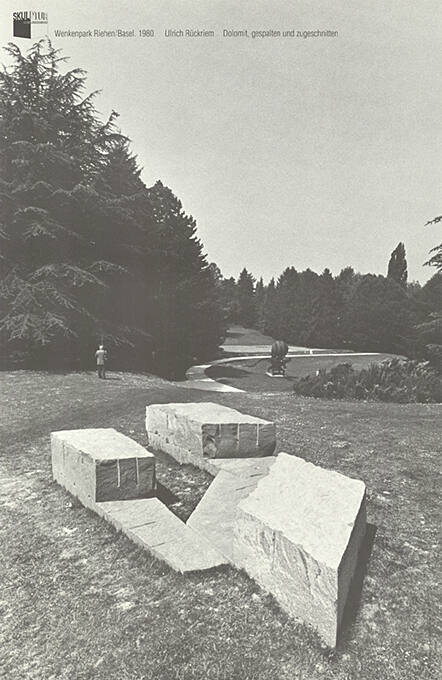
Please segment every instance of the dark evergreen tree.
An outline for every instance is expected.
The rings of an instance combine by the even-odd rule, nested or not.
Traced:
[[[212,270],[208,264],[200,242],[196,235],[196,224],[194,218],[185,213],[179,200],[160,181],[147,191],[153,210],[154,227],[151,242],[151,291],[149,297],[151,302],[152,326],[156,354],[165,370],[170,374],[173,370],[174,363],[184,366],[197,358],[205,359],[214,354],[224,333],[224,320],[218,304],[217,292]]]
[[[256,328],[263,332],[265,324],[264,316],[265,296],[265,288],[262,277],[256,282],[255,293],[256,322]]]
[[[275,302],[276,306],[276,316],[277,322],[273,331],[275,336],[279,339],[285,340],[287,342],[294,342],[299,332],[299,327],[297,315],[297,309],[295,304],[299,275],[294,267],[288,267],[283,272],[278,280],[276,288],[276,298]]]
[[[407,277],[408,277],[406,256],[404,243],[400,242],[391,254],[390,260],[388,266],[388,271],[387,276],[395,281],[400,285],[405,288],[407,284]]]
[[[370,351],[399,352],[403,350],[404,343],[415,320],[414,313],[414,305],[401,285],[389,278],[368,274],[361,277],[349,300],[347,313],[349,321],[348,328],[349,341],[355,349]]]
[[[436,267],[438,271],[442,271],[442,243],[438,244],[438,245],[431,249],[430,253],[431,255],[430,259],[424,264]],[[425,226],[430,225],[440,224],[442,221],[442,216],[438,216],[433,219],[427,222]]]
[[[99,120],[93,107],[93,95],[83,97],[85,76],[79,68],[61,74],[58,67],[62,59],[49,42],[39,41],[25,57],[14,44],[6,48],[13,61],[13,66],[0,72],[0,141],[2,161],[0,169],[0,227],[3,235],[0,298],[0,329],[6,342],[34,354],[43,347],[50,347],[52,358],[60,346],[65,354],[73,344],[78,348],[85,338],[94,338],[105,330],[116,343],[128,341],[126,330],[113,323],[111,330],[102,305],[96,303],[108,294],[107,276],[111,273],[120,277],[128,276],[120,258],[109,257],[108,217],[112,208],[93,183],[105,166],[109,150],[123,139],[114,126],[115,114],[104,124]],[[118,253],[122,238],[112,245]]]
[[[429,359],[438,371],[442,372],[442,242],[430,250],[431,258],[424,264],[437,268],[437,274],[431,278],[423,288],[414,295],[418,304],[419,316],[419,322],[415,328],[415,340],[414,351],[417,357]],[[437,216],[425,225],[436,225],[442,223],[442,216]]]
[[[342,269],[338,276],[335,278],[338,303],[338,336],[343,347],[347,345],[351,334],[352,324],[351,316],[349,314],[349,301],[357,284],[362,276],[355,273],[353,267],[347,267]]]
[[[418,303],[424,306],[425,309],[428,313],[433,312],[442,312],[442,270],[433,275],[426,283],[426,284],[414,292],[414,296]]]
[[[233,276],[227,279],[222,278],[218,292],[220,307],[226,324],[234,324],[238,323],[238,319],[239,317],[236,286],[236,282]]]
[[[442,371],[441,356],[442,358],[442,270],[436,273],[421,289],[417,291],[414,297],[417,304],[419,323],[416,325],[414,338],[415,342],[414,352],[418,358],[432,358],[433,353],[437,358],[436,367]],[[432,348],[427,347],[431,344]]]
[[[313,311],[319,275],[309,269],[299,273],[298,281],[293,302],[294,308],[293,313],[296,320],[296,333],[293,337],[289,338],[289,342],[294,342],[303,345],[309,345],[311,336]]]
[[[277,303],[277,296],[275,282],[273,278],[272,278],[265,290],[265,296],[263,316],[264,320],[263,332],[274,337],[278,336],[279,314]]]
[[[257,319],[254,288],[255,284],[255,278],[244,268],[240,274],[237,282],[237,286],[238,320],[243,326],[253,328]]]
[[[321,347],[335,347],[339,346],[341,339],[339,334],[340,326],[340,300],[337,285],[334,280],[329,269],[325,269],[322,275],[318,278],[313,302],[309,344]]]

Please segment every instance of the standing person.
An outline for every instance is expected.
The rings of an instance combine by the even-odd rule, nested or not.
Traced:
[[[105,379],[105,367],[106,351],[103,345],[100,345],[98,349],[95,354],[96,360],[98,377]]]

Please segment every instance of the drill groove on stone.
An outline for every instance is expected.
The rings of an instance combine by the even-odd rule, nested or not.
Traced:
[[[94,508],[95,503],[100,501],[144,498],[152,494],[155,487],[155,456],[131,439],[111,428],[105,429],[85,429],[51,432],[52,471],[54,479],[79,499],[85,506]]]

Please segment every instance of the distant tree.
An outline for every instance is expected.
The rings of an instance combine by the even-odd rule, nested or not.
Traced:
[[[255,293],[255,298],[256,320],[255,324],[258,329],[263,332],[265,324],[264,314],[265,300],[265,288],[262,277],[256,282]]]
[[[437,272],[415,296],[419,305],[420,321],[415,328],[415,337],[416,343],[414,349],[415,354],[419,357],[423,356],[431,361],[436,368],[442,372],[442,242],[430,250],[431,258],[424,264],[436,268]],[[427,222],[425,226],[440,224],[442,220],[442,216],[438,216]]]
[[[296,329],[294,334],[289,339],[290,342],[295,342],[304,345],[308,345],[311,340],[313,312],[315,301],[317,297],[317,286],[319,277],[317,273],[309,269],[298,274],[297,283],[293,300],[293,323]]]
[[[279,336],[279,332],[278,328],[279,324],[279,310],[277,304],[277,293],[274,278],[272,278],[267,286],[265,290],[265,297],[263,311],[263,331],[265,334],[269,334],[275,337]]]
[[[368,274],[361,277],[348,302],[347,316],[349,320],[347,332],[349,341],[356,349],[371,351],[400,351],[407,336],[415,320],[413,304],[403,287],[390,278]]]
[[[246,327],[254,327],[257,319],[254,285],[255,287],[255,278],[244,268],[241,272],[237,282],[237,288],[236,288],[238,307],[238,321]]]
[[[412,281],[407,283],[407,292],[410,296],[415,297],[417,296],[422,288],[422,287],[419,281],[414,280]]]
[[[424,264],[436,267],[438,271],[442,271],[442,243],[439,244],[430,250],[430,254],[433,253],[429,260]],[[427,222],[425,226],[438,224],[442,222],[442,216],[438,216],[433,219]]]
[[[408,274],[405,248],[404,244],[400,242],[392,253],[389,261],[387,277],[392,279],[403,287],[406,287]]]
[[[355,273],[354,269],[349,266],[342,269],[335,279],[337,287],[345,305],[348,301],[348,300],[351,295],[354,288],[360,277],[360,275]]]
[[[338,336],[343,345],[347,345],[351,331],[352,321],[349,312],[349,302],[356,286],[361,278],[361,274],[356,274],[352,267],[347,267],[342,269],[340,273],[335,278],[338,303]]]
[[[238,309],[237,292],[236,290],[237,286],[234,277],[227,278],[223,278],[219,283],[218,290],[218,296],[220,308],[221,309],[225,325],[234,324],[238,323],[239,314]]]
[[[288,267],[281,274],[277,282],[275,299],[277,324],[274,330],[275,336],[288,342],[294,342],[299,331],[299,325],[297,316],[296,297],[299,279],[299,275],[294,267]]]
[[[415,331],[415,337],[417,344],[416,353],[418,357],[426,357],[427,353],[426,346],[431,345],[439,347],[438,356],[442,356],[442,270],[436,273],[420,290],[418,290],[414,297],[418,306],[419,316],[419,322],[416,326]]]
[[[442,271],[435,274],[421,287],[414,292],[414,296],[420,304],[424,305],[428,312],[442,312]]]
[[[208,266],[208,269],[212,277],[215,284],[216,285],[222,284],[221,283],[223,279],[223,278],[221,270],[216,263],[212,262],[210,262]]]
[[[310,336],[310,344],[322,347],[335,347],[339,345],[341,340],[339,333],[340,327],[340,299],[337,285],[331,274],[330,269],[325,269],[322,275],[318,278],[312,307],[311,329]]]

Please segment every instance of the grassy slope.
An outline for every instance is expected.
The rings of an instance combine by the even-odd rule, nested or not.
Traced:
[[[255,345],[272,344],[274,340],[272,337],[263,334],[259,331],[255,329],[251,329],[240,326],[233,326],[228,329],[224,345]]]
[[[93,374],[54,375],[21,371],[1,375],[1,443],[0,478],[1,592],[0,667],[8,680],[32,678],[44,680],[173,680],[275,680],[358,679],[425,680],[437,677],[436,639],[441,632],[437,609],[439,580],[436,555],[440,522],[440,445],[442,433],[441,406],[332,402],[305,399],[287,394],[212,394],[186,390],[150,377],[113,374],[114,380],[99,382]],[[313,462],[365,480],[368,488],[368,519],[378,528],[355,622],[345,631],[339,650],[329,656],[309,630],[289,619],[245,575],[229,569],[185,577],[178,575],[137,548],[51,482],[49,430],[93,426],[113,426],[144,444],[144,407],[148,402],[185,401],[215,401],[277,421],[278,449],[297,454]],[[165,456],[158,461],[159,480],[179,497],[172,509],[185,520],[210,482],[209,476],[188,466],[181,468]]]

